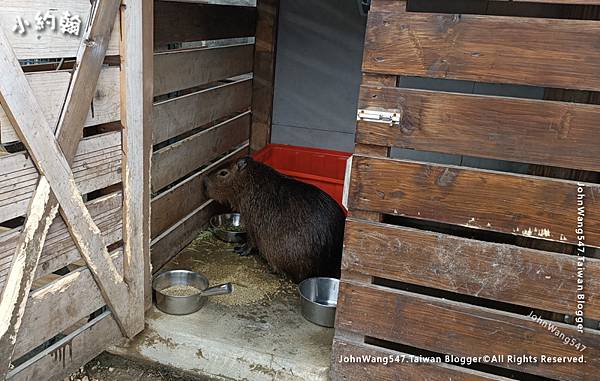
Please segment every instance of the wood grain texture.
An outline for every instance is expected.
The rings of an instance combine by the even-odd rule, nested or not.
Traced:
[[[600,42],[600,25],[594,21],[547,19],[517,17],[414,13],[405,11],[406,2],[391,0],[374,0],[369,14],[362,71],[389,74],[518,84],[588,90],[600,90],[600,79],[597,74],[600,70],[600,53],[596,47]]]
[[[546,240],[577,244],[575,230],[577,223],[577,182],[561,180],[436,164],[355,156],[353,160],[353,167],[349,198],[349,209],[358,209],[428,220]],[[585,227],[585,245],[600,247],[600,185],[584,183]]]
[[[493,365],[567,381],[592,380],[600,370],[600,332],[590,329],[580,336],[574,326],[561,323],[552,323],[568,337],[576,337],[587,347],[583,353],[571,346],[563,344],[562,340],[529,316],[518,315],[378,286],[366,286],[342,281],[336,316],[336,327],[369,336],[436,352],[461,356],[481,356],[493,354],[531,355],[541,360],[541,356],[584,356],[585,364],[575,363],[525,363],[521,365],[507,361]]]
[[[153,266],[153,272],[157,272],[170,260],[190,243],[208,222],[211,217],[225,209],[213,200],[209,200],[193,211],[177,223],[157,237],[152,240],[151,247],[151,258]]]
[[[480,241],[403,227],[357,220],[348,218],[346,225],[342,269],[413,284],[550,311],[572,315],[577,308],[577,262],[573,256]],[[586,258],[586,294],[585,317],[600,320],[600,259]]]
[[[122,86],[121,101],[123,105],[122,119],[124,127],[123,142],[124,159],[123,172],[123,230],[124,252],[123,279],[128,286],[129,312],[128,322],[129,330],[128,335],[132,337],[144,329],[145,310],[151,306],[152,302],[150,250],[150,162],[152,154],[152,112],[153,92],[153,1],[127,0],[127,6],[122,8],[121,17],[123,21],[123,35],[122,54],[126,57],[122,66]]]
[[[246,111],[250,108],[252,93],[252,80],[247,79],[218,86],[161,102],[155,103],[153,109],[153,143],[157,144],[197,128],[233,114]]]
[[[154,45],[158,46],[170,43],[209,40],[254,36],[256,19],[256,7],[217,5],[155,1],[154,22]]]
[[[21,68],[17,57],[4,33],[0,31],[0,66],[6,80],[0,83],[0,101],[12,124],[21,136],[41,175],[29,208],[29,213],[18,242],[10,273],[5,285],[0,303],[0,378],[4,378],[8,371],[25,306],[41,252],[49,227],[57,212],[60,200],[63,215],[79,248],[123,330],[124,304],[119,298],[123,294],[115,289],[123,284],[111,263],[107,251],[102,242],[101,234],[84,205],[69,167],[71,163],[82,135],[82,129],[109,43],[111,32],[120,4],[119,0],[92,3],[90,21],[86,26],[76,59],[77,64],[57,128],[56,135],[49,125]]]
[[[89,0],[62,0],[58,3],[45,0],[29,0],[25,2],[21,0],[3,0],[0,9],[0,25],[19,59],[76,57],[82,36],[84,34],[85,26],[89,21],[92,8]],[[73,15],[79,15],[82,22],[79,37],[61,33],[59,27],[60,19],[65,11],[69,11]],[[35,28],[35,17],[38,12],[44,12],[51,10],[56,17],[56,31],[52,31],[48,28],[38,33]],[[107,55],[119,55],[119,48],[120,34],[119,19],[115,19],[110,42],[107,49]],[[23,35],[13,32],[13,28],[16,24],[16,19],[19,15],[31,23],[31,27],[27,29],[27,33]]]
[[[275,73],[277,34],[280,0],[257,0],[256,44],[254,55],[254,74],[252,104],[252,124],[250,146],[252,151],[258,150],[271,142],[271,130],[273,106]]]
[[[59,218],[54,221],[49,229],[36,270],[35,279],[46,275],[80,259],[80,254],[68,231],[63,220]],[[122,239],[122,194],[118,192],[87,202],[86,206],[103,235],[106,246],[116,243]],[[0,292],[8,275],[21,228],[16,228],[0,235]]]
[[[254,44],[237,45],[208,48],[174,50],[154,54],[154,96],[160,95],[194,87],[252,72],[253,68],[253,60]]]
[[[35,290],[30,293],[18,338],[15,348],[14,357],[18,358],[22,355],[72,326],[81,319],[85,318],[106,304],[88,268],[82,267],[41,288]],[[122,249],[110,254],[119,272],[122,272]]]
[[[335,338],[333,343],[332,356],[332,381],[377,381],[422,380],[482,381],[509,381],[508,378],[480,372],[469,369],[443,363],[422,363],[410,362],[408,354],[387,349],[363,343],[354,343],[343,339]],[[369,356],[376,358],[391,357],[395,359],[404,356],[405,362],[396,362],[385,365],[381,363],[341,363],[339,358],[352,356],[356,357]]]
[[[69,86],[71,74],[65,71],[56,71],[54,72],[30,73],[26,74],[29,83],[51,127],[56,127]],[[86,127],[118,121],[120,117],[120,110],[119,93],[120,89],[119,76],[119,67],[106,67],[101,71],[98,82],[84,125]],[[20,140],[13,127],[2,108],[0,108],[0,140],[2,144],[12,143]]]
[[[121,182],[121,132],[111,132],[82,139],[72,164],[72,169],[79,191],[84,194]],[[0,176],[0,221],[5,221],[25,215],[39,179],[39,175],[28,154],[24,153],[16,153],[0,157],[0,167],[2,172]]]
[[[175,181],[181,178],[205,164],[241,144],[249,138],[251,114],[247,112],[207,129],[155,152],[152,158],[152,191],[156,192]]]
[[[488,158],[594,171],[600,171],[600,161],[598,157],[600,137],[595,131],[600,115],[600,105],[594,105],[501,97],[449,93],[388,87],[362,86],[360,92],[359,109],[384,109],[401,113],[401,124],[392,126],[381,123],[358,121],[356,140],[362,143]]]
[[[112,345],[117,345],[123,342],[123,338],[120,334],[118,326],[110,312],[106,312],[96,318],[67,336],[10,372],[7,377],[7,381],[39,381],[60,380],[78,370],[82,364],[86,364]]]
[[[228,165],[233,161],[242,157],[248,154],[248,143],[244,145],[211,164],[170,189],[153,198],[151,206],[152,210],[151,214],[152,218],[151,226],[152,232],[151,237],[155,238],[178,222],[194,210],[203,204],[208,200],[202,191],[203,187],[202,182],[205,176],[214,170]]]

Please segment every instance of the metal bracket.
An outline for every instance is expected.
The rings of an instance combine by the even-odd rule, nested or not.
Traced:
[[[400,124],[401,114],[398,112],[381,111],[373,110],[367,110],[359,109],[357,115],[357,121],[363,121],[380,123],[384,123],[390,125],[388,126],[398,125]]]

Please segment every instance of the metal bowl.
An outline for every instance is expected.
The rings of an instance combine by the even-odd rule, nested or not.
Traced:
[[[326,327],[334,327],[339,287],[339,280],[334,278],[317,277],[315,278],[309,278],[301,282],[298,286],[299,293],[301,298],[301,312],[304,318],[315,324]]]
[[[232,231],[226,230],[226,226],[233,226],[243,228],[243,225],[239,213],[231,213],[227,214],[223,214],[212,217],[210,221],[210,225],[214,233],[220,240],[231,243],[242,243],[246,241],[246,231]]]
[[[228,283],[213,287],[208,287],[209,283],[208,279],[203,275],[198,273],[186,270],[171,270],[160,274],[154,278],[152,285],[156,295],[156,305],[163,312],[174,315],[184,315],[194,313],[204,306],[206,302],[206,297],[210,296],[228,294],[233,291],[232,283]],[[172,286],[178,285],[192,286],[198,289],[199,293],[187,296],[172,296],[164,294],[162,291]]]

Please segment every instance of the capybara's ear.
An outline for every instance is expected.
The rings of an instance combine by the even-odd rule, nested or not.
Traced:
[[[239,159],[236,165],[237,165],[238,172],[239,171],[243,171],[246,167],[248,163],[251,159],[250,157],[246,157]]]

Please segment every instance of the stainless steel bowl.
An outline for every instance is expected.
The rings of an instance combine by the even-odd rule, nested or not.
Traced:
[[[241,243],[246,241],[246,231],[232,231],[226,230],[226,226],[233,226],[243,228],[243,227],[239,213],[230,213],[228,214],[223,214],[212,217],[210,221],[211,228],[214,233],[220,240],[231,243]]]
[[[156,296],[156,305],[163,312],[174,315],[183,315],[190,314],[197,311],[205,305],[207,296],[211,296],[227,294],[233,292],[233,287],[231,283],[227,283],[209,288],[209,281],[204,275],[194,272],[186,270],[171,270],[160,274],[153,279],[153,286]],[[186,296],[170,296],[163,293],[162,291],[172,286],[180,285],[191,286],[201,291],[197,294]]]
[[[334,326],[339,287],[339,280],[334,278],[317,277],[315,278],[309,278],[301,282],[298,286],[299,293],[301,298],[301,312],[304,318],[315,324],[327,327],[332,327]]]

